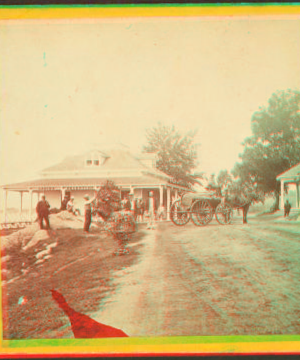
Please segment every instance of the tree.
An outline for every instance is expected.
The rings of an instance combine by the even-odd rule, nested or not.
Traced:
[[[99,215],[106,221],[114,211],[120,210],[121,206],[121,199],[120,197],[121,193],[121,189],[117,186],[116,186],[114,182],[110,180],[107,180],[96,192],[95,200],[93,205],[93,210]]]
[[[166,174],[172,177],[172,183],[176,183],[176,184],[189,187],[196,182],[200,183],[199,180],[203,177],[203,173],[191,173],[197,167],[197,144],[194,143],[195,131],[191,131],[183,134],[176,130],[174,126],[165,126],[158,122],[158,126],[148,129],[146,133],[147,144],[143,149],[144,152],[149,153],[155,153],[157,157],[156,167]]]
[[[278,209],[279,204],[280,184],[276,181],[276,177],[280,174],[296,164],[300,161],[300,92],[297,90],[288,90],[275,92],[268,101],[268,107],[260,107],[258,111],[254,113],[251,120],[252,124],[252,135],[243,141],[244,150],[240,157],[242,162],[236,164],[233,170],[233,174],[240,177],[242,181],[251,181],[259,186],[257,187],[266,194],[275,194],[276,200],[274,210]]]

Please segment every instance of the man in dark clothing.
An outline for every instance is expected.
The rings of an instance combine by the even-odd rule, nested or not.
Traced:
[[[84,230],[85,232],[89,232],[90,226],[92,219],[92,204],[96,197],[95,197],[92,199],[89,198],[89,195],[85,195],[84,198],[85,200],[84,205],[85,213]]]
[[[291,205],[288,199],[287,199],[284,205],[284,216],[287,217],[288,217],[291,209]]]
[[[125,197],[123,201],[122,202],[122,209],[127,210],[131,210],[131,203],[128,197],[128,195],[125,195]]]
[[[41,200],[37,203],[36,210],[40,227],[40,229],[43,229],[43,220],[45,220],[46,225],[46,229],[49,229],[50,227],[49,220],[48,215],[49,217],[49,212],[50,206],[47,200],[46,199],[45,195],[43,195]]]
[[[60,210],[63,211],[67,210],[67,204],[69,200],[67,196],[64,196],[64,198],[61,203],[61,207]]]

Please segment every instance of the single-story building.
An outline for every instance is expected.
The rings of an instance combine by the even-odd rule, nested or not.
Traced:
[[[154,196],[157,206],[163,205],[167,212],[167,217],[169,220],[169,213],[171,202],[178,197],[180,192],[185,192],[190,190],[181,186],[175,185],[170,183],[171,178],[167,175],[155,168],[156,160],[154,154],[143,154],[139,156],[134,156],[126,149],[114,149],[104,152],[96,149],[81,155],[67,157],[59,163],[41,171],[40,177],[36,180],[4,185],[3,187],[5,194],[5,205],[4,212],[7,208],[8,192],[18,192],[20,195],[20,211],[22,214],[22,198],[24,193],[28,193],[30,198],[30,219],[34,215],[36,203],[33,203],[33,194],[37,201],[43,193],[45,195],[52,208],[60,208],[62,200],[66,195],[75,197],[75,206],[82,210],[84,202],[83,196],[87,194],[94,197],[95,190],[101,186],[107,180],[112,180],[121,190],[120,197],[122,198],[130,192],[134,193],[134,198],[142,198],[146,202],[150,191],[154,191]]]
[[[295,201],[296,209],[300,209],[299,189],[300,187],[300,163],[299,163],[286,171],[277,176],[275,180],[280,181],[281,185],[280,204],[280,209],[283,210],[284,208],[285,197],[285,193],[284,189],[286,184],[294,184],[295,186]]]

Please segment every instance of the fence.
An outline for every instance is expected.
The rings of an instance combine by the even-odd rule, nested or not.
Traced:
[[[36,214],[33,214],[30,219],[30,215],[28,211],[23,213],[12,213],[6,214],[5,219],[3,214],[1,214],[0,221],[0,230],[16,229],[23,228],[32,223],[36,220]]]

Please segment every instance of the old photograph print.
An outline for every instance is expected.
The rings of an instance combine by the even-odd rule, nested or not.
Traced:
[[[299,15],[277,16],[163,17],[0,21],[1,206],[1,267],[3,340],[186,336],[273,335],[298,335],[300,330],[300,49]]]

